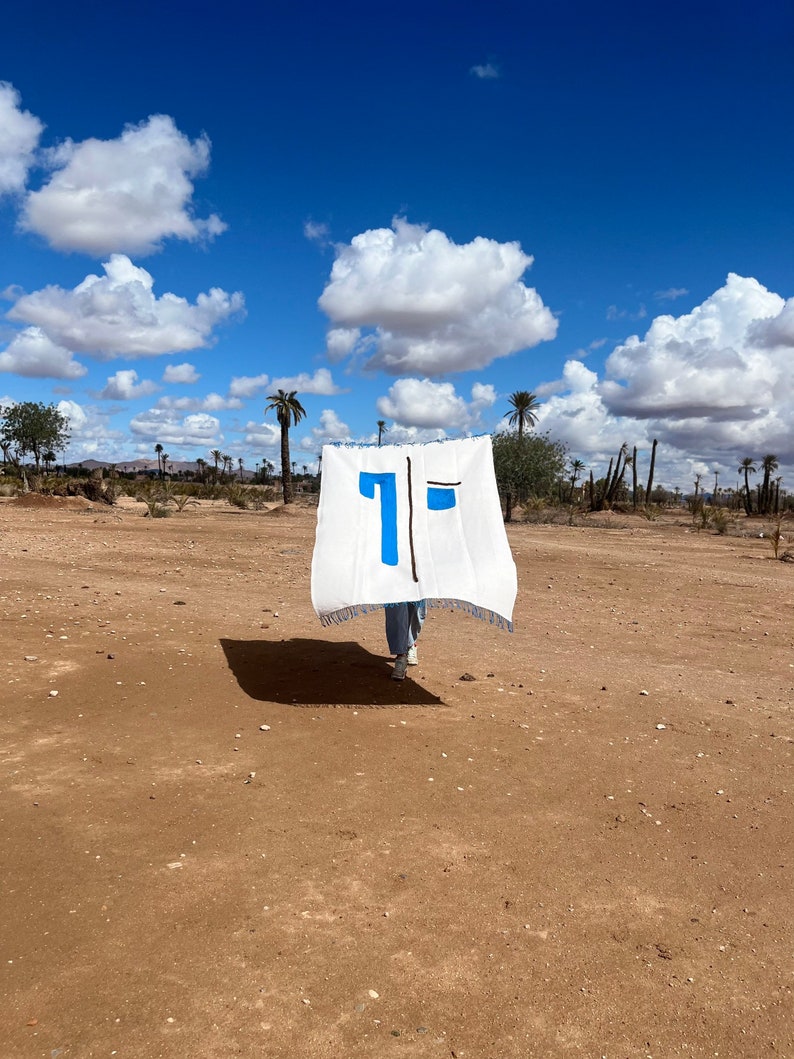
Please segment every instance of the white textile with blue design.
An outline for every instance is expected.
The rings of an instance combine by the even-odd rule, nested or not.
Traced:
[[[494,473],[490,436],[418,445],[324,446],[322,456],[322,483],[312,567],[312,603],[324,626],[395,603],[427,599],[429,606],[453,606],[512,631],[512,613],[517,591],[516,570],[507,540]]]

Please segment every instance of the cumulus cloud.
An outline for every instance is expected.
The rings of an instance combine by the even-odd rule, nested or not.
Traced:
[[[600,383],[597,373],[589,369],[580,361],[573,359],[566,361],[561,379],[542,388],[553,393],[538,409],[537,431],[546,432],[563,442],[576,454],[588,454],[588,459],[595,461],[608,460],[625,440],[641,445],[645,438],[647,427],[630,419],[611,414],[605,405],[599,389]],[[508,426],[506,414],[502,427]]]
[[[244,427],[244,440],[247,445],[254,450],[280,450],[280,427],[274,424],[249,421]]]
[[[266,374],[262,374],[253,377],[245,376],[232,378],[229,388],[229,393],[231,397],[249,398],[259,393],[263,393],[269,386],[269,376]]]
[[[63,400],[57,403],[57,410],[69,420],[69,428],[73,436],[86,428],[89,420],[89,416],[81,405],[71,400]]]
[[[126,255],[115,254],[103,265],[105,276],[88,275],[73,291],[53,285],[20,297],[8,313],[8,318],[39,326],[52,341],[76,352],[92,355],[101,360],[110,360],[119,357],[133,358],[185,351],[211,345],[213,328],[244,309],[242,293],[229,294],[217,287],[199,296],[194,304],[170,292],[157,299],[153,292],[153,278],[145,269],[135,266]]]
[[[296,376],[277,378],[272,379],[271,387],[273,392],[281,388],[288,392],[293,390],[297,391],[297,395],[315,395],[330,396],[344,392],[333,381],[330,371],[326,368],[318,368],[313,375],[303,372]]]
[[[17,90],[9,83],[0,81],[0,195],[18,193],[24,189],[28,172],[34,162],[37,145],[44,126],[38,118],[21,108],[21,97]]]
[[[390,388],[388,395],[380,397],[376,403],[377,410],[385,418],[391,419],[402,426],[445,431],[449,430],[465,432],[475,429],[481,424],[481,412],[495,403],[496,395],[491,385],[475,384],[472,390],[472,401],[468,402],[457,394],[451,382],[438,383],[427,379],[406,378],[397,380]]]
[[[475,65],[470,68],[470,74],[479,79],[498,79],[500,76],[500,71],[498,66],[491,62],[486,62],[488,63]]]
[[[212,238],[225,230],[225,224],[214,214],[203,220],[194,216],[191,203],[194,177],[202,175],[209,167],[210,143],[205,134],[193,141],[179,131],[170,116],[156,115],[137,125],[128,125],[117,139],[104,141],[92,138],[77,144],[69,140],[47,154],[53,173],[48,183],[27,196],[20,222],[22,228],[40,234],[55,248],[64,251],[80,251],[96,256],[119,252],[143,255],[158,251],[167,237],[193,241]]]
[[[748,339],[762,349],[789,348],[794,348],[794,298],[790,298],[778,314],[754,321],[750,326],[748,333]]]
[[[357,328],[330,328],[326,336],[326,349],[328,358],[334,363],[339,362],[354,352],[361,338],[361,330]]]
[[[636,334],[617,347],[606,361],[606,377],[602,380],[578,360],[567,361],[562,379],[545,385],[545,393],[554,392],[540,407],[538,429],[548,430],[589,462],[606,463],[623,441],[647,451],[653,438],[659,439],[659,477],[687,487],[693,475],[717,467],[732,474],[742,456],[775,453],[783,466],[794,466],[794,366],[788,339],[792,305],[754,279],[730,274],[725,285],[690,312],[678,317],[667,315],[656,317],[642,340]]]
[[[213,392],[202,398],[192,397],[182,397],[176,398],[165,396],[159,399],[156,406],[159,409],[167,409],[192,412],[199,411],[211,412],[242,408],[242,402],[239,398],[231,397],[226,397]]]
[[[70,350],[53,342],[40,327],[26,327],[14,336],[4,351],[0,352],[0,372],[12,373],[23,377],[36,378],[76,379],[85,375],[88,369],[76,360]]]
[[[775,390],[787,374],[790,388],[792,374],[786,358],[777,358],[768,351],[762,351],[749,337],[757,320],[765,320],[769,328],[784,310],[784,300],[754,280],[730,274],[725,285],[689,313],[676,318],[666,314],[655,318],[643,340],[634,335],[612,352],[606,362],[606,379],[600,389],[609,412],[641,418],[671,417],[750,420],[776,403]]]
[[[97,396],[102,399],[124,401],[139,398],[150,395],[160,389],[152,380],[144,380],[138,381],[138,373],[134,370],[128,369],[118,371],[107,379],[107,384]]]
[[[330,409],[324,409],[320,415],[320,422],[318,427],[313,427],[311,431],[311,438],[304,438],[302,445],[303,449],[315,448],[319,445],[327,443],[351,440],[351,433],[348,425],[339,418],[336,412]]]
[[[215,417],[204,412],[189,414],[181,417],[175,409],[150,409],[130,419],[130,429],[135,437],[162,444],[167,447],[184,446],[217,448],[223,441],[220,421]]]
[[[164,371],[162,379],[164,383],[171,384],[192,384],[197,382],[201,377],[192,364],[186,362],[178,365],[167,365]]]
[[[523,253],[518,243],[500,243],[480,236],[464,246],[453,243],[445,234],[396,218],[391,229],[375,229],[356,236],[349,245],[338,247],[330,278],[318,302],[332,323],[333,346],[329,344],[329,356],[337,358],[345,343],[365,359],[366,367],[394,374],[420,373],[428,376],[482,368],[499,358],[555,337],[558,323],[535,290],[522,284],[521,278],[534,259]]]

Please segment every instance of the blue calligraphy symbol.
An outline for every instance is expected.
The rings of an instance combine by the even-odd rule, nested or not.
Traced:
[[[381,535],[381,560],[384,565],[398,566],[396,473],[392,472],[375,473],[361,471],[359,477],[359,491],[365,498],[375,499],[375,487],[379,485],[380,491]]]
[[[456,497],[454,489],[449,487],[443,488],[435,486],[428,486],[427,491],[427,505],[429,510],[434,511],[447,510],[456,507]]]

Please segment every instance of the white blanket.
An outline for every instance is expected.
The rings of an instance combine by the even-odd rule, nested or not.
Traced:
[[[512,631],[512,613],[517,591],[516,570],[506,537],[493,466],[490,436],[418,445],[324,446],[322,454],[322,482],[312,572],[312,603],[323,625],[340,622],[370,610],[400,602],[426,599],[430,606],[453,606]]]

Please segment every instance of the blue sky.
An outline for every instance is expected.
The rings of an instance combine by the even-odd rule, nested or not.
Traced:
[[[696,473],[735,486],[739,460],[775,452],[787,487],[794,476],[794,227],[793,221],[794,13],[790,3],[512,3],[338,4],[316,9],[294,4],[140,3],[15,6],[3,16],[0,70],[0,400],[57,402],[71,421],[70,460],[152,458],[158,441],[176,462],[219,448],[252,469],[263,459],[278,460],[278,424],[263,408],[275,388],[297,389],[308,416],[292,433],[294,460],[312,468],[324,441],[373,439],[383,418],[392,442],[502,430],[510,392],[531,389],[542,399],[539,424],[599,474],[623,441],[638,448],[642,479],[652,438],[659,438],[656,481],[689,490]]]

